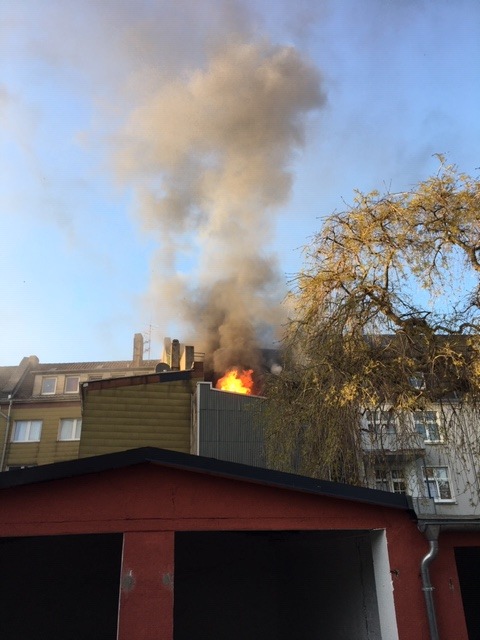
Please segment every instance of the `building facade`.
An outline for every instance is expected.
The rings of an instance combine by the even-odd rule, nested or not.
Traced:
[[[36,356],[24,357],[18,366],[0,368],[0,470],[28,467],[73,459],[79,456],[83,424],[82,389],[86,385],[105,380],[121,379],[127,376],[141,376],[163,371],[193,366],[193,347],[183,347],[175,340],[166,340],[162,360],[143,359],[144,346],[142,334],[135,334],[132,360],[123,361],[58,363],[41,364]]]
[[[427,409],[417,410],[400,417],[386,410],[365,413],[362,422],[363,446],[367,480],[370,486],[399,493],[406,493],[414,498],[417,512],[441,520],[461,517],[480,518],[480,462],[479,451],[480,439],[475,425],[479,424],[479,417],[473,409],[450,401],[431,405]]]
[[[192,347],[182,347],[177,340],[166,340],[162,360],[143,360],[143,337],[138,333],[134,339],[132,361],[49,364],[41,364],[35,356],[24,358],[18,367],[0,367],[0,436],[2,469],[12,469],[120,451],[141,446],[152,446],[262,467],[267,466],[263,398],[220,391],[204,380],[202,367]],[[472,522],[480,517],[480,473],[479,438],[475,425],[480,424],[479,416],[452,401],[412,412],[401,420],[385,407],[374,412],[365,411],[361,420],[363,458],[366,486],[411,496],[418,514],[427,521],[446,522],[467,519]]]
[[[113,379],[89,382],[82,385],[83,429],[79,447],[79,456],[84,457],[116,452],[128,449],[147,446],[163,448],[190,454],[192,423],[192,401],[197,383],[203,380],[203,364],[197,361],[191,369],[130,376]]]

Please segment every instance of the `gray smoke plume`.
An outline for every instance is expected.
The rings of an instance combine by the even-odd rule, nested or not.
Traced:
[[[292,162],[304,144],[309,115],[320,108],[324,101],[319,72],[292,46],[276,46],[262,36],[261,8],[249,0],[154,0],[50,0],[44,4],[34,0],[24,0],[9,7],[12,23],[24,25],[25,49],[74,83],[76,93],[89,97],[93,115],[90,129],[77,136],[85,147],[105,151],[104,163],[133,194],[134,214],[158,245],[151,269],[152,275],[147,298],[151,320],[169,334],[171,326],[183,342],[190,342],[209,356],[216,372],[237,364],[255,366],[258,348],[271,329],[282,324],[281,305],[285,284],[279,274],[277,259],[271,252],[276,211],[288,200],[292,181]],[[292,24],[291,34],[300,32],[299,12]],[[310,18],[300,21],[304,27],[311,23]]]
[[[151,293],[155,297],[159,316],[178,319],[190,327],[195,346],[205,351],[214,370],[220,372],[231,365],[256,366],[262,332],[281,323],[280,306],[282,287],[276,258],[268,253],[275,210],[288,199],[292,180],[290,168],[294,153],[303,146],[308,113],[322,106],[323,99],[318,72],[292,47],[275,46],[265,41],[247,43],[237,40],[216,50],[205,68],[165,83],[132,113],[123,133],[117,159],[118,170],[124,179],[135,183],[137,209],[147,228],[160,230],[163,246],[157,256]],[[181,261],[193,260],[194,269],[181,274]]]

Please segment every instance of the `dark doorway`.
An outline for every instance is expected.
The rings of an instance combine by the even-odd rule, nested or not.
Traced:
[[[122,544],[123,535],[119,534],[106,535],[79,535],[0,539],[0,639],[5,640],[24,640],[38,638],[53,640],[115,640],[117,635],[117,623]]]
[[[480,640],[480,582],[479,578],[480,572],[480,547],[455,547],[455,556],[460,585],[465,616],[469,640]]]
[[[299,532],[179,532],[175,539],[175,581],[174,640],[246,640],[290,640],[294,638],[309,640],[338,637],[370,640],[381,638],[370,535],[363,531]]]

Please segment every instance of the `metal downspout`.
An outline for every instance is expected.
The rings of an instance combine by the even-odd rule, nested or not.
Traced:
[[[39,359],[35,356],[31,356],[23,358],[19,366],[21,368],[20,377],[15,382],[11,392],[8,396],[9,404],[8,415],[2,414],[6,419],[6,426],[5,435],[0,458],[0,472],[4,471],[3,470],[7,454],[9,431],[10,433],[11,414],[12,406],[14,401],[14,397],[18,391],[19,388],[26,376],[31,371],[32,367],[39,364]]]
[[[439,526],[426,526],[425,534],[429,542],[429,551],[421,561],[421,565],[422,589],[424,593],[428,619],[431,640],[439,640],[438,630],[433,595],[434,588],[431,584],[429,570],[430,565],[437,555],[438,551],[438,546]]]
[[[4,414],[3,412],[0,412],[3,417],[5,417],[6,421],[5,433],[0,462],[0,472],[2,472],[4,468],[7,447],[10,428],[11,416],[11,411],[13,402],[13,398],[10,394],[9,401],[8,414]]]

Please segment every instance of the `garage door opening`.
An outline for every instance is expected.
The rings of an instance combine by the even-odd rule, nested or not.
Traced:
[[[463,605],[469,640],[480,640],[480,610],[479,606],[480,598],[480,585],[479,581],[480,567],[480,547],[455,547],[455,556],[460,585]]]
[[[175,538],[175,579],[174,640],[198,640],[208,638],[219,640],[278,640],[330,638],[380,639],[385,625],[380,618],[376,584],[379,568],[375,566],[374,557],[372,534],[378,533],[365,531],[297,532],[179,532]],[[396,625],[391,625],[392,630],[382,637],[396,638]]]
[[[82,640],[89,639],[116,640],[120,575],[123,536],[119,534],[107,535],[84,535],[8,538],[0,539],[0,639],[5,640],[15,640],[31,638],[44,638],[50,640]]]

